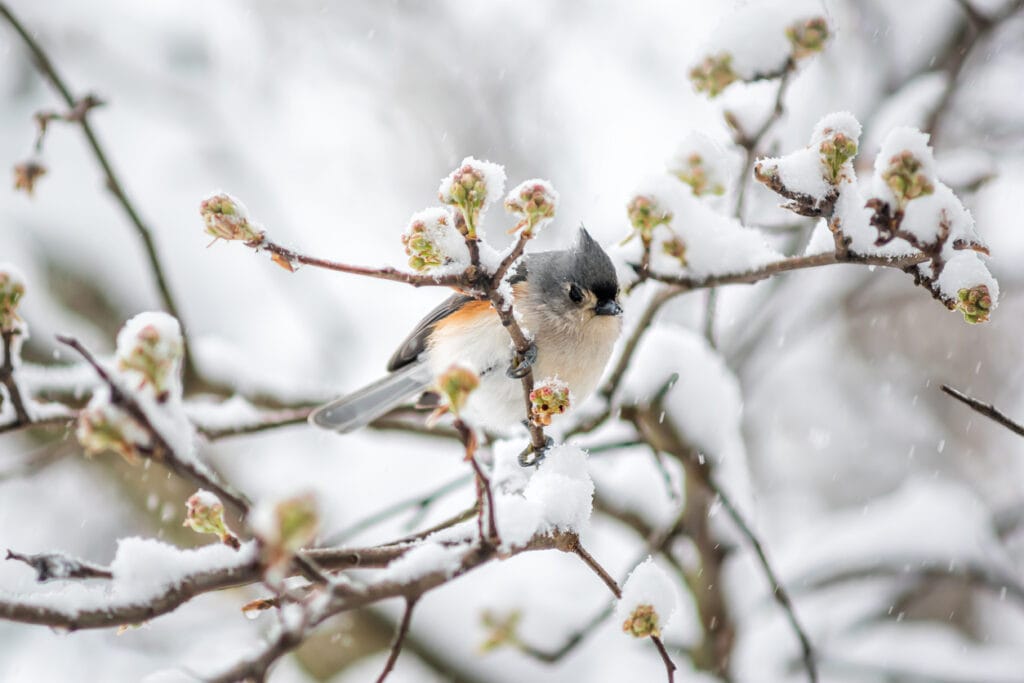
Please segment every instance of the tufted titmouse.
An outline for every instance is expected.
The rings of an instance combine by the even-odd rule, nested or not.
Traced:
[[[362,389],[324,405],[313,413],[309,420],[317,426],[344,433],[352,432],[431,388],[435,378],[457,363],[472,369],[480,378],[480,386],[471,394],[462,414],[475,424],[501,430],[523,421],[525,415],[521,381],[511,376],[513,352],[508,334],[489,301],[457,293],[433,310],[417,326],[390,359],[387,368],[390,374]],[[568,384],[576,403],[582,402],[596,387],[622,326],[616,271],[605,250],[581,227],[576,243],[568,250],[528,253],[510,278],[516,310],[525,332],[533,337],[536,353],[532,369],[537,380],[556,376]]]

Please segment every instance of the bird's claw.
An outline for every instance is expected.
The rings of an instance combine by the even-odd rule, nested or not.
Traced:
[[[514,379],[521,379],[529,373],[536,361],[538,353],[536,345],[531,342],[525,353],[521,355],[517,353],[514,357],[506,372],[507,377]]]
[[[554,444],[554,440],[550,437],[546,436],[544,446],[539,449],[535,448],[531,442],[518,456],[518,462],[521,467],[525,467],[538,466],[546,457],[548,452]]]

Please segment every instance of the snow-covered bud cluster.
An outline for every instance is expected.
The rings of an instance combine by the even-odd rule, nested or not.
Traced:
[[[446,400],[446,405],[451,412],[457,416],[465,405],[470,395],[479,385],[480,381],[478,375],[468,368],[460,365],[453,365],[437,378],[437,389]]]
[[[252,245],[257,245],[263,241],[265,233],[250,222],[244,205],[238,200],[225,193],[217,193],[202,201],[200,208],[200,213],[204,220],[206,233],[212,236],[214,240],[221,239],[229,241],[242,241]]]
[[[905,208],[910,201],[933,193],[935,188],[933,183],[921,160],[914,155],[910,150],[904,150],[890,158],[887,166],[880,175],[895,197],[898,208]]]
[[[661,635],[659,620],[659,616],[652,605],[646,604],[636,605],[633,611],[626,619],[623,624],[623,631],[632,636],[638,638]]]
[[[746,4],[724,19],[709,35],[709,40],[700,51],[701,59],[690,71],[689,76],[697,91],[715,97],[736,81],[748,82],[779,77],[784,73],[793,69],[796,62],[822,51],[830,33],[828,23],[821,15],[820,3],[800,0],[796,2],[759,2]]]
[[[163,401],[177,384],[183,355],[183,342],[179,322],[174,318],[162,313],[142,313],[128,320],[118,334],[115,355],[118,369],[125,373],[126,378],[138,378],[138,388],[151,387],[159,401]]]
[[[472,157],[466,157],[459,166],[443,180],[438,190],[440,202],[458,208],[464,219],[466,235],[469,239],[476,240],[481,217],[485,209],[503,195],[506,176],[503,167],[494,163],[478,160]]]
[[[508,212],[518,217],[519,221],[510,232],[515,232],[521,229],[525,235],[532,236],[535,228],[539,228],[552,220],[556,212],[559,196],[552,186],[548,181],[537,179],[525,181],[513,189],[505,198],[504,205]]]
[[[703,61],[691,68],[689,78],[698,92],[702,92],[713,98],[720,94],[726,87],[740,79],[732,67],[732,56],[728,53],[721,53],[714,55],[708,55]]]
[[[989,318],[989,313],[993,305],[993,300],[987,285],[979,285],[969,289],[963,287],[957,293],[956,309],[962,313],[965,321],[972,324],[987,322]]]
[[[856,179],[853,160],[857,153],[861,127],[856,118],[848,112],[836,112],[827,115],[820,120],[813,131],[809,146],[778,158],[763,158],[755,164],[754,173],[756,179],[791,201],[785,207],[801,215],[812,216],[823,215],[825,205],[836,200],[843,184],[851,187]]]
[[[182,524],[201,534],[216,534],[222,543],[236,549],[240,548],[240,542],[237,536],[228,529],[224,519],[224,506],[216,495],[208,491],[200,489],[186,500],[186,516]]]
[[[26,291],[24,280],[18,270],[8,264],[0,264],[0,331],[6,332],[16,329],[21,320],[17,313],[18,306]]]
[[[857,141],[840,132],[835,132],[819,144],[819,151],[827,173],[826,179],[833,185],[837,184],[842,176],[843,167],[855,156],[858,150]]]
[[[533,389],[529,396],[531,407],[531,418],[535,425],[546,426],[550,425],[553,417],[565,413],[571,405],[571,392],[567,383],[557,378],[547,378]]]
[[[623,631],[636,638],[661,635],[661,630],[678,608],[678,595],[671,581],[650,557],[631,572],[622,589],[622,596],[616,608],[616,614],[623,626]]]
[[[822,51],[829,36],[829,27],[824,17],[813,17],[793,24],[786,28],[785,34],[791,45],[791,53],[794,60],[799,60]]]
[[[76,438],[87,456],[92,456],[108,451],[118,454],[129,464],[137,464],[140,456],[138,446],[148,445],[149,439],[148,435],[142,427],[124,411],[109,402],[109,395],[104,391],[95,395],[87,407],[79,412],[76,433]]]
[[[174,317],[161,312],[144,312],[129,319],[118,333],[115,354],[116,370],[113,374],[113,381],[124,384],[126,390],[133,389],[139,392],[135,397],[140,403],[153,409],[159,404],[165,410],[176,410],[180,404],[182,390],[180,376],[183,353],[183,344],[179,322]],[[151,439],[148,431],[126,412],[123,407],[112,403],[110,390],[104,387],[95,393],[87,407],[79,413],[76,435],[86,454],[91,455],[110,450],[120,455],[131,464],[137,462],[140,455],[140,447],[149,448]],[[156,413],[148,413],[149,418],[156,418]]]
[[[659,204],[656,198],[648,195],[635,195],[627,205],[627,214],[633,230],[625,241],[631,240],[634,236],[638,235],[645,246],[650,245],[655,228],[660,225],[666,225],[670,223],[674,214],[668,209]]]
[[[485,610],[482,615],[482,623],[488,630],[488,636],[480,647],[481,651],[486,653],[508,645],[515,645],[519,643],[518,628],[522,615],[518,609],[503,615],[497,614],[489,610]]]
[[[462,235],[455,225],[455,219],[450,210],[444,207],[437,207],[421,211],[413,215],[407,228],[401,239],[409,259],[409,266],[418,272],[429,271],[455,263],[460,264],[469,264],[469,252]]]
[[[264,562],[269,580],[276,582],[284,578],[288,565],[297,552],[314,541],[319,533],[319,518],[317,502],[313,494],[302,494],[273,503],[264,503],[258,506],[251,515],[251,527],[261,544]]]
[[[710,138],[702,134],[694,132],[685,138],[668,164],[668,171],[692,189],[694,196],[720,196],[725,193],[731,179],[735,174],[734,153],[727,151]]]
[[[29,160],[15,165],[13,169],[14,175],[14,190],[23,191],[30,196],[33,196],[36,181],[46,173],[46,168],[41,164],[33,160]]]
[[[686,246],[682,239],[674,235],[662,242],[662,252],[666,255],[678,261],[680,266],[684,267],[687,266],[687,251]]]

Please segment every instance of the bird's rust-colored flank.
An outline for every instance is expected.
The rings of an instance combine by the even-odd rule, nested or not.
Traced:
[[[443,330],[447,333],[455,332],[458,329],[475,325],[479,323],[481,316],[489,315],[493,309],[491,303],[486,300],[474,300],[466,303],[456,311],[445,317],[436,324],[435,329],[439,330]]]

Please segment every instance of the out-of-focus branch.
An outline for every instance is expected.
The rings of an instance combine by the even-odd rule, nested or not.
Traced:
[[[89,107],[81,109],[81,114],[73,119],[81,128],[91,150],[104,176],[106,187],[112,194],[135,229],[142,243],[165,310],[182,322],[186,381],[199,378],[188,349],[188,339],[184,332],[187,328],[176,303],[161,262],[156,244],[151,230],[142,219],[137,209],[127,195],[88,119]],[[0,14],[16,32],[30,52],[37,67],[58,93],[67,107],[77,111],[81,103],[75,97],[40,44],[4,3],[0,3]]]
[[[753,549],[771,589],[773,598],[782,610],[792,630],[800,642],[804,667],[808,672],[810,680],[814,683],[818,677],[815,653],[810,640],[798,617],[791,597],[779,579],[767,557],[762,543],[728,495],[709,474],[702,481],[714,492],[737,527]]]
[[[389,520],[411,509],[426,510],[442,497],[464,486],[473,479],[474,474],[460,474],[459,476],[421,495],[405,499],[378,511],[329,536],[327,543],[332,544],[342,543],[364,531]]]
[[[0,332],[3,348],[3,360],[0,366],[0,383],[6,388],[8,397],[13,405],[15,413],[15,422],[4,427],[20,427],[32,424],[32,420],[29,414],[17,383],[14,377],[14,337],[20,332],[16,329],[11,329]]]
[[[406,638],[411,622],[412,613],[418,599],[417,597],[407,598],[405,609],[390,650],[389,656],[382,672],[378,678],[376,683],[383,683],[394,667]]]
[[[125,411],[151,438],[154,447],[148,457],[162,463],[180,477],[214,493],[232,507],[243,517],[248,514],[251,503],[244,495],[231,489],[228,485],[213,479],[211,474],[192,463],[182,459],[169,444],[165,437],[152,423],[149,417],[132,395],[124,391],[119,384],[87,349],[75,338],[58,335],[57,340],[76,351],[91,365],[109,389],[111,403]]]
[[[1006,5],[997,15],[989,16],[982,13],[973,6],[969,0],[957,0],[967,17],[968,25],[964,36],[950,53],[945,68],[947,74],[945,87],[939,99],[926,121],[923,131],[931,135],[932,145],[935,145],[944,119],[961,82],[961,74],[970,54],[993,30],[1024,7],[1024,0],[1014,0]]]
[[[1024,584],[1016,576],[992,566],[970,559],[963,559],[955,561],[916,557],[894,557],[883,560],[854,563],[806,576],[796,584],[804,591],[817,590],[845,583],[880,577],[891,577],[903,580],[961,582],[990,592],[999,597],[1009,597],[1024,607]]]
[[[985,416],[1010,430],[1020,436],[1024,436],[1024,426],[1010,418],[990,404],[969,396],[958,390],[948,385],[942,385],[941,390],[948,395],[965,404],[978,413]]]

